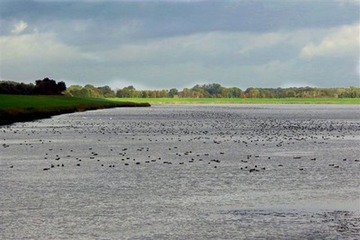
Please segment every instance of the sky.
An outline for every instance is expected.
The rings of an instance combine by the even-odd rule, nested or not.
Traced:
[[[360,35],[360,0],[219,0],[215,1],[197,0],[114,0],[110,1],[88,0],[0,0],[0,79],[22,82],[31,82],[48,77],[57,81],[63,81],[68,85],[80,85],[109,86],[113,88],[120,88],[131,85],[138,89],[163,89],[192,87],[196,84],[218,83],[226,87],[238,87],[244,90],[249,87],[275,88],[280,87],[339,87],[360,86]]]

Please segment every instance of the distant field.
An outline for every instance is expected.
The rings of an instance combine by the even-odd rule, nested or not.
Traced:
[[[360,98],[245,98],[247,99],[241,98],[110,98],[109,100],[117,102],[118,101],[128,101],[140,103],[147,102],[151,104],[360,104]]]
[[[39,96],[17,95],[0,95],[0,124],[7,124],[19,121],[26,121],[35,119],[44,118],[59,114],[98,109],[118,107],[146,107],[151,105],[144,103],[135,103],[125,100],[114,102],[106,99],[84,98],[80,98],[60,96]]]

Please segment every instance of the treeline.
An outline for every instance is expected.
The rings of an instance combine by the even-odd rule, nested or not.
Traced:
[[[342,88],[314,88],[310,87],[274,88],[248,88],[244,91],[236,87],[227,88],[216,83],[211,84],[197,85],[191,88],[184,88],[181,92],[175,88],[167,90],[137,90],[132,85],[115,91],[108,86],[100,87],[95,87],[91,85],[86,85],[85,87],[77,86],[70,86],[65,93],[70,96],[89,97],[107,97],[130,98],[326,98],[360,98],[360,88],[356,87]]]
[[[137,90],[132,86],[128,86],[121,89],[113,90],[108,86],[96,87],[90,84],[83,86],[77,85],[73,85],[67,88],[64,82],[57,82],[47,77],[42,80],[36,80],[34,84],[29,84],[6,81],[0,81],[0,94],[44,95],[62,95],[89,98],[111,98],[115,97],[122,98],[326,98],[360,98],[360,88],[352,86],[348,88],[324,88],[302,87],[280,88],[248,88],[244,91],[236,87],[227,88],[217,83],[197,85],[191,88],[185,88],[180,91],[176,88],[159,90]]]
[[[81,97],[86,98],[111,98],[116,97],[115,92],[108,86],[98,87],[88,84],[83,87],[79,85],[72,85],[68,87],[64,94],[67,96]]]
[[[0,81],[0,94],[5,94],[26,95],[62,95],[63,93],[66,89],[66,85],[64,82],[60,82],[56,83],[56,81],[48,78],[44,78],[43,80],[37,80],[36,79],[35,84],[31,83],[27,84],[25,83],[21,83],[10,81]]]

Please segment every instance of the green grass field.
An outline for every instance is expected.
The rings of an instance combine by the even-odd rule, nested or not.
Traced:
[[[108,100],[115,101],[130,101],[140,103],[147,102],[151,104],[360,104],[360,98],[111,98]]]
[[[59,96],[40,96],[18,95],[0,95],[0,109],[12,109],[16,108],[29,109],[46,109],[53,108],[72,107],[76,106],[81,107],[102,106],[115,106],[113,101],[109,101],[108,99],[92,98],[82,98]],[[118,107],[129,105],[134,106],[138,105],[133,101],[121,100],[122,101],[116,102],[116,106],[120,106]]]
[[[25,121],[49,117],[59,114],[98,109],[118,107],[147,107],[151,105],[145,103],[136,103],[124,100],[122,101],[110,101],[106,99],[84,98],[80,98],[60,96],[39,96],[17,95],[0,95],[0,124],[7,124],[19,121]]]

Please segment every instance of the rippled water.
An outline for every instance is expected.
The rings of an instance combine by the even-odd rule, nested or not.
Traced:
[[[148,108],[123,108],[62,115],[43,120],[0,127],[0,239],[255,239],[360,239],[360,108],[355,105],[190,105],[173,106],[161,105]]]

